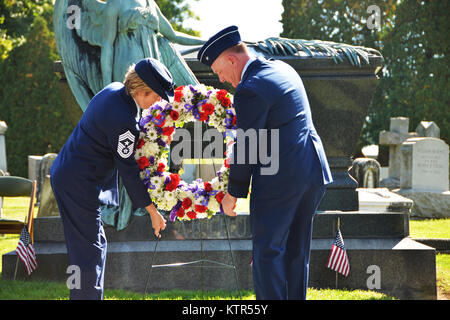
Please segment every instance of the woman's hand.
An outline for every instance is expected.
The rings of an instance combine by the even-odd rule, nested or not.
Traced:
[[[156,207],[152,204],[150,204],[150,205],[146,207],[147,212],[149,213],[154,231],[156,237],[160,238],[161,236],[160,231],[164,230],[166,226],[166,221],[162,215],[157,211]]]

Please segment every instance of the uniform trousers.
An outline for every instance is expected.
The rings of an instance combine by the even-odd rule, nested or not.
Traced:
[[[82,181],[67,177],[60,173],[51,175],[51,183],[60,213],[66,241],[69,264],[74,273],[67,277],[81,277],[77,279],[74,278],[70,285],[70,300],[103,300],[104,275],[107,247],[107,243],[101,218],[100,203],[98,199],[98,192],[94,181]],[[75,274],[78,270],[79,274]]]
[[[253,276],[256,299],[271,300],[305,300],[308,286],[310,251],[314,216],[327,187],[323,185],[314,185],[313,183],[299,186],[299,192],[291,196],[263,201],[251,200],[250,205],[250,217],[253,240]]]

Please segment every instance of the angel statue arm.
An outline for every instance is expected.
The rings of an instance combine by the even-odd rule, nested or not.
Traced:
[[[175,31],[171,24],[168,20],[163,14],[158,6],[156,6],[157,13],[159,18],[159,32],[172,42],[177,43],[183,45],[203,45],[206,41],[199,38]]]

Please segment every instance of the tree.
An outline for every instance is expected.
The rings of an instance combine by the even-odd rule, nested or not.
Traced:
[[[448,80],[449,79],[448,62],[449,40],[447,36],[449,1],[420,1],[412,0],[392,1],[361,1],[323,0],[315,2],[304,0],[283,0],[284,10],[282,18],[284,37],[327,40],[371,47],[380,51],[385,59],[385,66],[378,75],[380,79],[368,112],[367,120],[363,128],[359,146],[378,142],[379,131],[389,128],[390,117],[405,116],[410,118],[410,130],[414,130],[421,120],[435,121],[441,129],[441,138],[449,142],[450,135],[449,118],[450,120]],[[379,29],[370,29],[366,23],[371,13],[366,12],[370,5],[378,5],[381,13],[381,24]]]
[[[199,31],[194,30],[190,28],[184,28],[182,25],[185,20],[190,18],[199,19],[199,18],[194,12],[190,10],[189,4],[185,3],[185,0],[156,0],[156,2],[165,16],[171,23],[174,29],[177,31],[183,32],[191,35],[198,36],[200,35]],[[199,1],[195,0],[193,1]]]
[[[1,0],[0,5],[0,120],[7,121],[8,127],[6,134],[8,170],[14,175],[27,176],[27,156],[31,154],[42,155],[49,152],[58,152],[69,136],[73,128],[73,124],[66,113],[57,84],[58,78],[53,71],[53,62],[59,59],[54,40],[52,23],[53,7],[53,0]],[[182,28],[182,20],[195,15],[182,0],[156,0],[165,16],[169,19],[176,30],[192,34],[199,34],[194,30],[186,30]]]
[[[58,80],[56,76],[52,71],[53,62],[57,59],[56,50],[53,35],[49,29],[44,17],[36,16],[31,24],[30,29],[25,35],[26,41],[21,45],[14,48],[0,66],[1,73],[0,82],[0,94],[2,98],[0,102],[1,117],[9,125],[6,134],[6,138],[8,169],[12,175],[27,176],[27,156],[33,154],[44,154],[50,152],[58,152],[71,132],[72,126],[65,112],[57,86]]]

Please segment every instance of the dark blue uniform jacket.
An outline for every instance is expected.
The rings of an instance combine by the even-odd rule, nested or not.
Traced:
[[[266,60],[262,58],[258,58],[249,65],[236,89],[234,97],[234,105],[237,116],[237,127],[244,130],[252,129],[279,129],[279,169],[275,174],[267,175],[261,175],[261,167],[269,167],[271,164],[263,164],[259,162],[255,164],[232,164],[230,170],[228,192],[235,197],[247,197],[251,179],[252,183],[251,190],[252,200],[259,200],[288,197],[296,194],[299,184],[312,183],[318,185],[326,185],[333,181],[323,146],[314,126],[307,96],[301,78],[292,67],[281,61]],[[314,175],[310,170],[320,168],[321,174]],[[268,150],[274,149],[269,145]]]
[[[121,177],[124,185],[133,203],[134,207],[141,208],[151,204],[151,199],[144,184],[139,175],[140,170],[134,157],[135,148],[139,138],[139,130],[138,126],[139,110],[133,98],[127,94],[123,84],[116,82],[107,86],[92,99],[78,124],[59,154],[53,165],[51,174],[56,176],[55,181],[60,182],[58,187],[63,187],[67,190],[73,188],[73,197],[85,201],[91,200],[108,204],[118,205],[118,181],[117,172]]]

